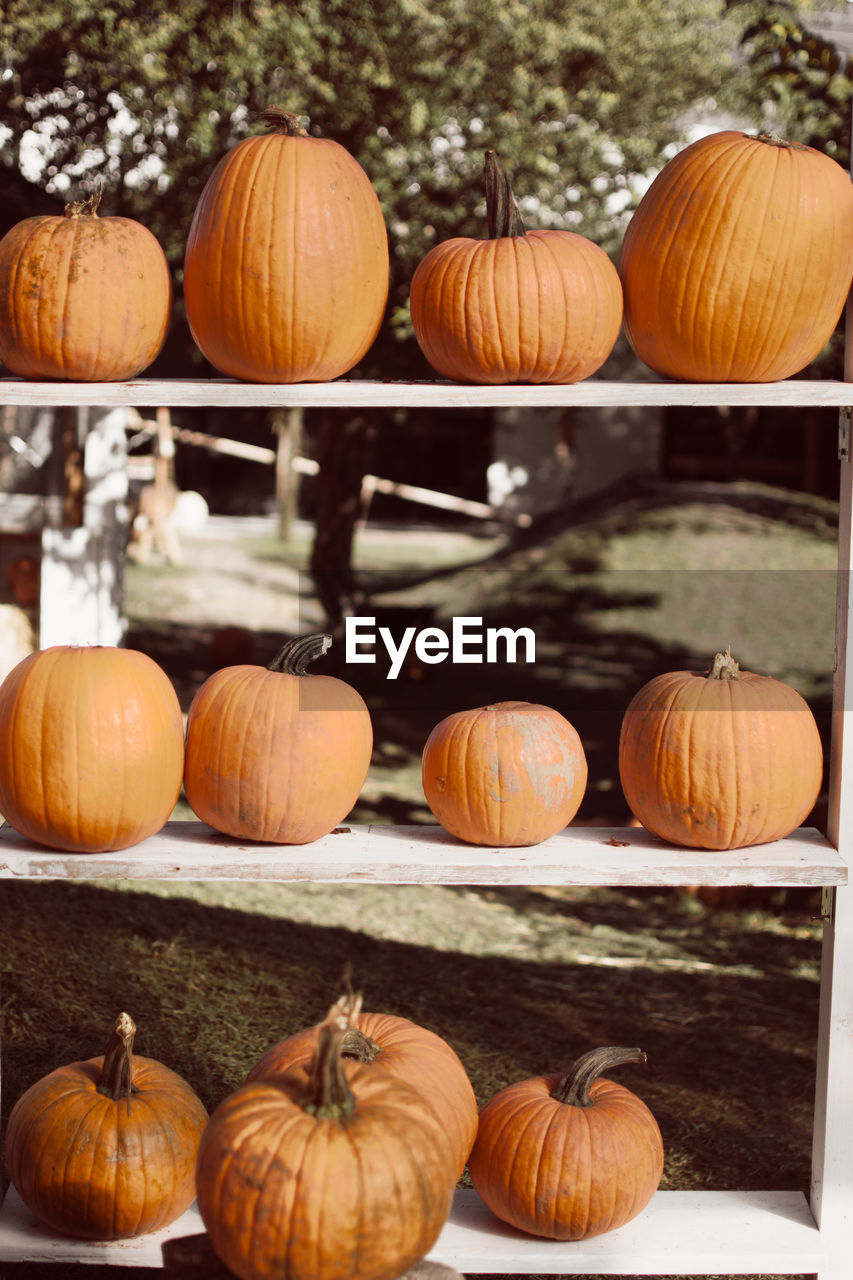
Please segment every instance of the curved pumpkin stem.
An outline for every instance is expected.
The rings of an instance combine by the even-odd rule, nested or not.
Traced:
[[[68,218],[89,217],[98,217],[97,212],[101,201],[102,193],[99,188],[92,194],[79,201],[70,202],[64,206],[63,215]]]
[[[300,117],[294,113],[290,112],[279,106],[272,105],[261,112],[260,118],[268,127],[288,136],[308,136],[307,132],[299,123]]]
[[[310,663],[327,652],[332,644],[332,636],[322,633],[316,633],[303,637],[298,637],[288,641],[283,645],[274,659],[268,666],[268,670],[296,676],[304,676],[308,674],[307,669]]]
[[[506,237],[524,236],[525,230],[509,180],[494,150],[488,150],[485,155],[484,180],[488,231],[491,239]]]
[[[132,1051],[136,1028],[131,1016],[123,1012],[118,1017],[113,1034],[106,1049],[98,1083],[96,1087],[97,1092],[116,1101],[125,1098],[128,1114],[130,1111],[130,1096],[139,1090],[133,1083],[133,1064]]]
[[[706,674],[709,679],[724,680],[741,680],[739,665],[732,657],[729,646],[724,652],[716,654],[710,669]]]
[[[320,1118],[338,1118],[351,1114],[355,1109],[355,1100],[344,1073],[342,1061],[342,1045],[352,1022],[357,1018],[362,1002],[362,996],[349,994],[341,997],[329,1011],[318,1029],[317,1046],[309,1068],[309,1088],[304,1110]]]
[[[551,1096],[556,1100],[567,1105],[583,1107],[596,1105],[590,1095],[590,1086],[603,1072],[613,1067],[629,1063],[645,1063],[648,1057],[644,1051],[636,1048],[626,1048],[613,1046],[595,1049],[577,1059],[553,1090]]]

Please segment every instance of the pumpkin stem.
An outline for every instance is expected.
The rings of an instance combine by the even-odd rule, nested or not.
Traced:
[[[551,1095],[555,1100],[570,1106],[589,1107],[595,1105],[590,1093],[590,1085],[605,1071],[616,1066],[629,1063],[645,1063],[648,1059],[646,1053],[640,1049],[619,1047],[601,1047],[590,1051],[576,1060],[554,1089]]]
[[[524,236],[525,230],[509,180],[494,150],[488,150],[485,155],[484,180],[488,231],[491,239],[506,237]]]
[[[380,1046],[356,1026],[349,1026],[341,1044],[341,1052],[343,1056],[367,1064],[372,1063],[382,1051]]]
[[[302,637],[298,637],[288,641],[283,645],[274,659],[268,666],[268,670],[291,675],[306,676],[309,664],[327,652],[332,644],[332,636],[322,633],[317,633]]]
[[[294,113],[288,111],[282,107],[273,105],[268,107],[261,113],[260,118],[268,127],[288,136],[307,136],[307,130],[300,126],[300,117]]]
[[[342,1061],[343,1043],[352,1022],[356,1019],[361,1008],[362,999],[360,995],[347,994],[339,998],[329,1011],[318,1029],[317,1046],[309,1068],[308,1097],[303,1109],[320,1118],[341,1118],[355,1111],[355,1100],[346,1078]]]
[[[63,212],[64,216],[69,218],[88,217],[98,217],[97,212],[101,201],[102,193],[100,188],[90,195],[79,201],[70,202],[65,205]]]
[[[110,1041],[106,1049],[99,1079],[96,1090],[116,1102],[125,1097],[128,1114],[130,1113],[130,1095],[139,1091],[132,1081],[133,1069],[132,1050],[136,1027],[131,1017],[126,1013],[121,1013],[118,1018]]]
[[[741,680],[739,665],[732,657],[729,646],[724,653],[717,653],[710,669],[706,674],[709,679],[724,680]]]

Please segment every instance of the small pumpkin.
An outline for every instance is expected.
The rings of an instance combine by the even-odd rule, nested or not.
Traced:
[[[661,376],[688,381],[765,382],[789,378],[817,358],[838,323],[853,277],[853,183],[838,162],[808,146],[724,129],[689,144],[664,166],[640,201],[624,236],[619,265],[624,294],[626,336],[638,357]]]
[[[446,1136],[442,1125],[419,1091],[388,1073],[342,1058],[342,1043],[359,1011],[360,998],[346,996],[333,1006],[321,1025],[312,1061],[289,1072],[247,1082],[214,1111],[199,1148],[196,1191],[200,1213],[218,1257],[242,1280],[394,1280],[431,1250],[449,1213],[452,1190]]]
[[[451,714],[433,728],[422,752],[422,781],[425,798],[436,820],[451,834],[469,843],[498,846],[521,846],[537,844],[565,828],[577,812],[587,787],[588,769],[582,742],[574,726],[554,708],[522,701],[505,701]]]
[[[161,829],[171,815],[180,793],[184,756],[184,732],[180,703],[171,681],[159,665],[140,651],[109,646],[57,646],[34,652],[16,665],[0,686],[0,812],[21,835],[53,848],[90,853],[118,850],[134,845]]]
[[[370,765],[373,737],[370,713],[359,693],[346,682],[333,676],[311,675],[307,666],[330,648],[331,636],[316,634],[286,642],[268,667],[239,663],[214,672],[197,691],[188,712],[184,782],[186,798],[198,818],[224,834],[265,842],[295,844],[310,842],[330,832],[346,816],[358,798]]]
[[[485,187],[489,238],[456,237],[433,247],[417,267],[410,286],[410,310],[415,335],[424,356],[440,375],[457,381],[488,384],[523,383],[573,383],[588,377],[600,367],[611,352],[620,331],[623,309],[621,286],[616,268],[601,247],[576,233],[557,229],[525,230],[508,179],[494,152],[488,151],[485,160]]]
[[[372,345],[384,314],[389,285],[389,256],[387,234],[378,197],[359,162],[336,141],[308,135],[294,114],[272,106],[260,114],[269,132],[243,139],[219,161],[202,192],[190,226],[184,265],[184,293],[188,320],[195,341],[208,360],[224,374],[247,381],[288,383],[332,380],[353,368]]]
[[[183,1078],[156,1060],[132,1054],[136,1027],[127,1012],[120,1015],[103,1056],[62,1066],[35,1083],[17,1100],[9,1118],[5,1139],[5,1161],[12,1182],[30,1211],[49,1227],[72,1236],[95,1240],[127,1239],[161,1229],[178,1219],[195,1200],[195,1167],[199,1143],[208,1118],[202,1102]]]
[[[27,379],[60,379],[72,381],[121,381],[135,377],[150,365],[163,347],[170,319],[172,296],[171,278],[165,255],[156,237],[142,224],[124,217],[99,215],[100,194],[66,205],[64,214],[29,217],[13,226],[0,241],[0,360],[12,373]]]
[[[784,838],[803,822],[815,804],[821,787],[823,758],[820,735],[810,707],[796,690],[777,679],[741,670],[728,649],[716,655],[708,672],[674,671],[654,677],[634,695],[624,713],[619,741],[619,771],[625,798],[637,820],[654,835],[675,844],[706,849],[734,849]]]
[[[455,1162],[452,1166],[452,1182],[456,1182],[463,1172],[477,1130],[477,1103],[469,1077],[455,1050],[442,1037],[404,1017],[360,1010],[346,1032],[341,1047],[342,1056],[405,1081],[420,1092],[439,1117],[448,1146],[455,1152]],[[318,1024],[287,1037],[266,1051],[248,1072],[247,1083],[289,1070],[310,1061],[315,1051],[322,1024]]]
[[[481,1110],[478,1133],[468,1164],[474,1188],[496,1217],[529,1234],[564,1241],[580,1240],[616,1229],[634,1218],[645,1208],[659,1184],[663,1167],[663,1143],[657,1121],[645,1103],[630,1090],[604,1077],[602,1073],[620,1064],[646,1062],[642,1050],[607,1046],[581,1056],[565,1074],[552,1073],[517,1082],[494,1095]]]

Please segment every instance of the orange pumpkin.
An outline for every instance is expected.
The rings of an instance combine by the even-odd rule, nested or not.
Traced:
[[[172,296],[171,278],[165,255],[156,238],[141,223],[122,217],[99,217],[99,194],[67,205],[64,215],[33,216],[18,223],[0,240],[0,360],[12,373],[27,379],[43,378],[76,381],[119,381],[133,378],[149,366],[161,350],[169,324]]]
[[[101,646],[54,646],[26,656],[0,684],[0,812],[15,829],[28,838],[54,848],[93,853],[130,847],[158,831],[169,818],[180,794],[184,755],[183,722],[178,696],[165,672],[148,656],[135,650]]]
[[[50,1227],[70,1235],[95,1240],[131,1238],[163,1228],[184,1214],[195,1198],[195,1168],[200,1138],[208,1120],[206,1109],[186,1081],[158,1061],[131,1053],[136,1028],[130,1016],[122,1013],[103,1057],[73,1063],[55,1070],[31,1086],[16,1103],[10,1115],[5,1138],[5,1160],[12,1183],[31,1212]]]
[[[428,738],[422,754],[422,779],[425,798],[437,821],[451,834],[469,843],[497,846],[521,846],[537,844],[562,830],[574,818],[585,792],[588,773],[586,757],[580,737],[570,722],[552,707],[519,701],[507,701],[451,714],[435,726]]]
[[[222,158],[204,188],[192,220],[185,255],[184,293],[190,329],[202,353],[220,372],[247,381],[288,383],[331,380],[350,370],[366,354],[380,326],[388,295],[389,261],[387,235],[379,201],[363,168],[338,142],[307,135],[293,115],[274,106],[261,114],[271,133],[246,138]]]
[[[602,1072],[622,1063],[645,1062],[646,1056],[641,1050],[610,1047],[595,1050],[578,1059],[564,1076],[558,1073],[531,1078],[510,1086],[493,1096],[481,1110],[478,1134],[468,1165],[474,1187],[494,1215],[520,1230],[538,1236],[560,1240],[580,1240],[619,1228],[644,1210],[659,1184],[663,1167],[663,1144],[658,1124],[646,1104],[630,1090],[602,1076]]]
[[[477,1131],[477,1102],[467,1072],[453,1048],[440,1036],[404,1017],[388,1014],[359,1011],[346,1032],[341,1049],[343,1056],[405,1081],[420,1092],[439,1117],[449,1146],[456,1153],[451,1173],[453,1183],[461,1176]],[[254,1065],[247,1076],[247,1083],[286,1071],[310,1061],[315,1051],[320,1030],[319,1024],[294,1034],[270,1048]]]
[[[316,1051],[309,1065],[246,1084],[223,1102],[213,1114],[200,1146],[197,1170],[198,1207],[217,1256],[242,1280],[395,1280],[431,1250],[447,1218],[452,1192],[446,1137],[438,1118],[417,1090],[387,1073],[341,1058],[341,1043],[358,1011],[358,1002],[345,998],[330,1010],[318,1034]]]
[[[427,360],[440,375],[457,381],[490,384],[523,383],[573,383],[588,377],[602,365],[615,344],[622,322],[622,290],[616,269],[602,249],[577,233],[554,229],[525,231],[506,175],[493,152],[486,153],[485,178],[489,240],[458,237],[435,246],[420,263],[411,281],[410,308],[415,336]]]
[[[368,708],[356,690],[337,677],[309,674],[306,667],[330,647],[331,636],[313,635],[286,643],[269,667],[241,663],[215,671],[196,693],[188,712],[184,782],[186,797],[197,817],[220,832],[245,839],[288,844],[308,843],[331,831],[355,805],[368,771],[372,750],[372,726]]]
[[[660,376],[688,381],[764,382],[784,379],[804,369],[823,349],[837,324],[853,279],[853,183],[837,162],[808,146],[723,130],[692,143],[665,165],[641,200],[624,237],[619,266],[624,291],[626,336],[637,355]]]
[[[625,798],[638,821],[653,834],[677,845],[720,850],[738,848],[783,838],[801,824],[815,804],[822,781],[822,745],[813,713],[799,693],[782,681],[741,670],[728,651],[717,655],[708,673],[678,671],[659,675],[642,687],[629,703],[623,718],[619,747],[619,770]]]

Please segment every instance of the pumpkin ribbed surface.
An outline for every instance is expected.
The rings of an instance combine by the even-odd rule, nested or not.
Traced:
[[[503,1221],[532,1235],[559,1240],[580,1240],[613,1230],[627,1223],[645,1208],[659,1184],[663,1167],[663,1144],[657,1122],[646,1104],[629,1090],[601,1075],[590,1083],[583,1106],[567,1103],[557,1096],[567,1077],[552,1073],[514,1083],[492,1097],[482,1109],[477,1139],[468,1164],[474,1187],[491,1211]]]
[[[395,1015],[363,1011],[359,1013],[343,1045],[344,1055],[369,1064],[372,1068],[404,1081],[419,1091],[439,1117],[445,1133],[445,1140],[457,1155],[451,1178],[454,1183],[461,1176],[477,1131],[477,1102],[467,1072],[455,1051],[442,1037],[406,1018]],[[315,1049],[320,1025],[301,1030],[270,1048],[251,1069],[247,1077],[248,1082],[286,1071],[310,1061]]]
[[[426,800],[437,821],[454,836],[470,843],[497,846],[520,846],[536,844],[562,830],[576,814],[586,789],[588,767],[581,739],[568,720],[551,707],[519,701],[506,701],[451,714],[435,726],[428,738],[422,753],[422,782]]]
[[[127,848],[159,830],[171,815],[180,793],[184,759],[184,733],[180,704],[170,679],[153,660],[138,651],[104,646],[53,646],[28,656],[10,672],[0,687],[0,813],[24,836],[51,847],[82,852],[99,852]]]
[[[434,247],[421,263],[412,278],[410,303],[414,332],[425,357],[440,374],[456,381],[490,384],[517,383],[573,383],[592,375],[611,352],[622,323],[622,293],[617,271],[601,248],[575,233],[557,230],[530,230],[521,235],[485,240],[455,238]]]
[[[172,295],[171,277],[162,247],[146,227],[127,218],[97,216],[95,200],[69,206],[65,215],[29,217],[12,228],[0,242],[0,361],[18,377],[90,381],[113,381],[131,379],[148,367],[162,348],[169,325]]]
[[[812,148],[724,130],[692,143],[665,165],[643,197],[626,230],[619,265],[624,293],[626,334],[636,354],[659,375],[687,381],[767,382],[786,378],[804,369],[824,349],[839,319],[853,278],[853,183],[839,164]]]
[[[387,235],[379,201],[364,170],[344,148],[332,140],[277,131],[243,140],[221,159],[205,187],[192,220],[185,255],[184,292],[189,323],[196,342],[209,361],[223,373],[242,380],[268,382],[326,381],[348,372],[365,354],[379,330],[387,299],[389,275]]]
[[[10,1178],[27,1207],[46,1225],[70,1235],[97,1240],[125,1239],[158,1230],[179,1218],[195,1199],[195,1166],[200,1139],[208,1118],[202,1103],[184,1079],[158,1061],[141,1056],[132,1056],[132,1088],[109,1088],[109,1055],[61,1066],[30,1087],[16,1103],[10,1115],[5,1138],[5,1159]]]
[[[719,679],[710,673],[680,671],[659,675],[640,689],[626,708],[620,736],[619,767],[624,795],[633,814],[648,831],[672,843],[708,849],[733,849],[784,838],[805,820],[817,799],[822,779],[822,746],[813,713],[799,693],[782,681],[738,669],[735,663],[736,675]],[[730,655],[718,655],[714,667],[731,663]]]

